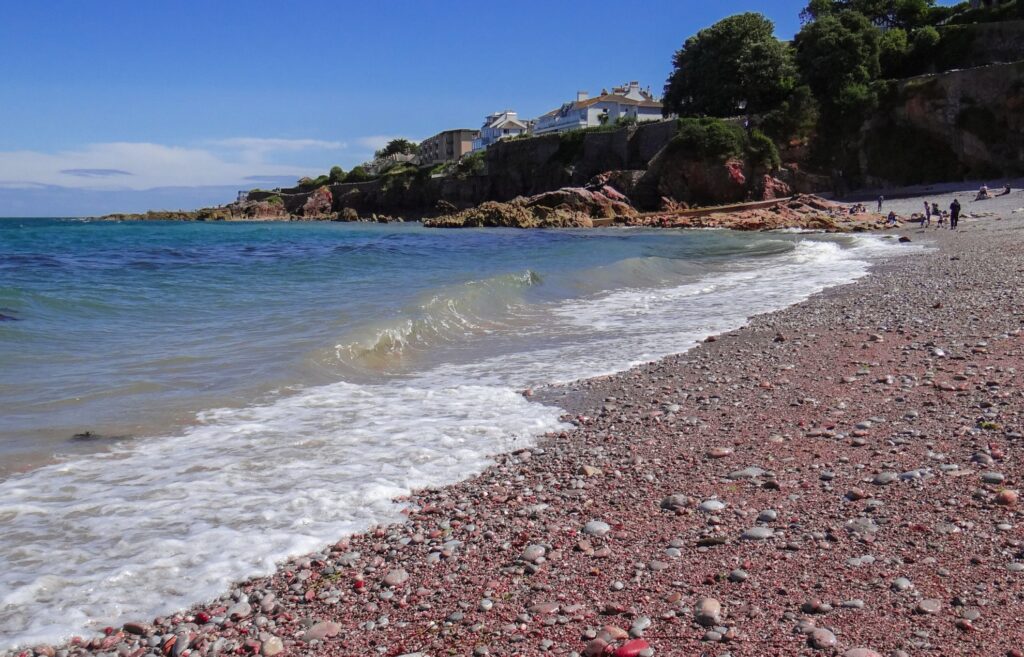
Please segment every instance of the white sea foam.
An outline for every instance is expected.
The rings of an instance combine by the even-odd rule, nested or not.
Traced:
[[[536,325],[530,334],[545,337],[534,344],[526,340],[502,356],[443,365],[399,382],[360,386],[343,382],[298,391],[271,402],[242,409],[209,411],[185,434],[124,444],[107,453],[75,458],[0,483],[0,649],[58,639],[132,619],[145,619],[221,594],[233,581],[268,572],[285,557],[315,550],[344,535],[402,517],[393,499],[417,487],[449,483],[486,468],[489,455],[509,450],[559,426],[559,410],[526,401],[514,389],[618,371],[636,363],[685,350],[708,335],[740,326],[749,316],[795,303],[829,286],[853,280],[867,273],[870,257],[894,248],[880,239],[854,238],[846,248],[828,240],[806,239],[787,255],[765,259],[758,269],[741,269],[661,289],[630,289],[529,309]]]

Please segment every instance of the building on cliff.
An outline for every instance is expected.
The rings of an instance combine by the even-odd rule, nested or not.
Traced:
[[[567,103],[537,118],[533,133],[540,134],[562,132],[613,123],[621,119],[632,119],[637,122],[656,121],[662,119],[662,103],[653,97],[648,89],[641,89],[638,82],[632,81],[625,85],[613,88],[610,93],[606,90],[602,90],[601,94],[592,98],[584,91],[578,91],[576,101]]]
[[[477,138],[473,142],[472,151],[479,151],[485,149],[500,140],[526,134],[529,130],[529,124],[519,119],[516,112],[509,110],[488,115],[485,120]]]
[[[432,165],[441,163],[457,161],[464,155],[472,151],[474,140],[480,136],[480,131],[468,129],[454,129],[443,131],[422,141],[419,147],[419,165]]]

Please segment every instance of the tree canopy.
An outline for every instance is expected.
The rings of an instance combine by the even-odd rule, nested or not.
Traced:
[[[756,113],[771,109],[784,99],[794,86],[795,73],[789,48],[775,37],[773,23],[759,13],[745,13],[726,18],[690,37],[675,55],[673,61],[674,69],[665,86],[664,106],[666,113],[675,112],[684,116],[705,115],[719,117],[735,116],[744,112]]]
[[[395,154],[414,155],[419,152],[419,147],[416,143],[404,138],[396,138],[388,142],[384,148],[375,152],[376,157],[381,158]]]
[[[339,183],[344,182],[346,176],[344,170],[339,166],[336,165],[330,168],[329,175],[330,182],[335,183]]]
[[[905,29],[919,26],[928,22],[931,11],[935,6],[935,0],[811,0],[801,14],[802,19],[807,22],[848,11],[859,13],[875,25],[881,27],[900,27]]]

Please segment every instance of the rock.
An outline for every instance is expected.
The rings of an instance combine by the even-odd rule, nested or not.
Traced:
[[[888,485],[896,481],[899,477],[898,473],[891,471],[884,471],[874,476],[871,483],[881,486]]]
[[[741,470],[735,471],[728,474],[727,477],[734,480],[743,479],[751,479],[760,477],[766,475],[767,471],[761,468],[755,466],[751,466]]]
[[[991,484],[999,484],[1003,482],[1005,478],[1004,475],[998,472],[989,471],[982,473],[981,478],[984,483]]]
[[[694,617],[697,622],[705,627],[709,627],[720,624],[721,608],[721,604],[715,598],[703,598],[698,601],[694,609]]]
[[[584,657],[601,657],[604,653],[609,644],[601,638],[595,638],[588,643],[584,649],[583,654]]]
[[[733,453],[733,449],[724,447],[714,447],[707,451],[707,455],[709,458],[718,459],[727,457]]]
[[[603,471],[601,469],[594,466],[587,465],[583,465],[578,469],[578,474],[588,477],[593,477],[602,475]]]
[[[759,526],[748,529],[742,533],[741,538],[745,540],[764,540],[774,536],[774,529],[768,527]]]
[[[1005,506],[1015,506],[1018,501],[1018,491],[1007,489],[999,492],[996,496],[995,500],[997,504]]]
[[[310,627],[303,636],[303,641],[307,643],[314,640],[320,640],[337,636],[341,632],[341,627],[338,623],[331,621],[322,621],[316,623]]]
[[[746,570],[739,569],[735,569],[729,573],[728,578],[731,582],[738,583],[746,581],[750,577]]]
[[[688,507],[690,504],[690,498],[684,494],[676,493],[666,497],[661,501],[660,506],[663,509],[673,511]]]
[[[722,510],[726,507],[726,503],[716,499],[710,499],[702,502],[698,507],[699,510],[706,513],[716,513]]]
[[[842,657],[882,657],[880,654],[873,650],[865,648],[854,648],[848,650],[842,654]]]
[[[152,633],[152,627],[148,624],[136,622],[128,622],[123,625],[123,629],[125,633],[140,636],[145,636]]]
[[[813,648],[821,650],[826,650],[834,647],[838,644],[835,634],[829,630],[824,628],[816,628],[808,636],[808,644]]]
[[[263,641],[260,653],[265,657],[272,657],[278,654],[284,650],[284,646],[282,640],[278,637],[272,636]]]
[[[384,584],[390,587],[395,587],[407,582],[410,576],[408,572],[400,568],[388,572],[383,579]]]
[[[532,544],[526,547],[523,551],[520,558],[529,563],[535,563],[546,555],[546,548],[540,545]]]
[[[249,603],[243,600],[230,607],[226,612],[226,616],[232,620],[236,620],[247,617],[251,614],[252,611]]]
[[[912,588],[913,584],[908,578],[903,577],[899,577],[894,580],[891,587],[894,591],[899,592],[904,592]]]
[[[633,639],[623,644],[616,649],[613,654],[614,657],[639,657],[641,652],[650,648],[649,644],[643,639]]]
[[[941,606],[941,602],[936,599],[923,599],[916,604],[915,611],[920,614],[926,614],[933,615],[939,613]]]
[[[758,518],[757,518],[759,522],[776,522],[778,515],[776,511],[771,509],[760,511]]]
[[[592,520],[584,525],[582,532],[588,535],[598,537],[603,537],[609,533],[611,529],[610,525],[602,521],[596,520]]]

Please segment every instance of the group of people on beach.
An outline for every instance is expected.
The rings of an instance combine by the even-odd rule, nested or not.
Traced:
[[[942,228],[948,216],[949,221],[949,229],[954,230],[957,228],[961,211],[961,206],[958,200],[954,198],[949,207],[948,213],[941,210],[937,201],[930,204],[927,200],[923,202],[924,208],[924,213],[921,222],[921,228],[930,227],[933,215],[936,219],[936,228]]]

